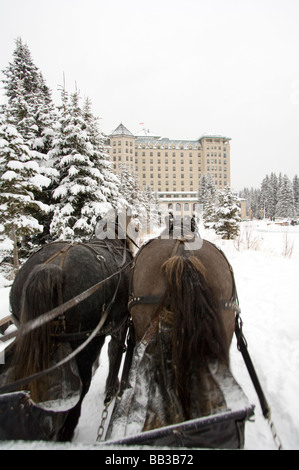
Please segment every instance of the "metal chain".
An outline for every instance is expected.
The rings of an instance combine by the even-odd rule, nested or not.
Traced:
[[[109,406],[112,401],[111,399],[110,401],[106,403],[104,408],[102,412],[101,419],[101,423],[98,429],[97,436],[97,442],[101,441],[103,437],[105,427],[105,423],[107,419],[108,415],[108,410]]]
[[[283,450],[282,442],[281,442],[280,438],[277,433],[275,426],[271,418],[271,416],[269,416],[268,421],[273,438],[275,444],[278,450]]]

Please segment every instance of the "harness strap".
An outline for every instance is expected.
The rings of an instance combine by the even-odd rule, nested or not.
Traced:
[[[241,353],[253,384],[259,399],[263,414],[266,419],[270,418],[271,411],[263,391],[256,373],[255,369],[248,351],[247,343],[242,331],[242,321],[238,313],[235,321],[235,333],[237,340],[237,348]]]
[[[129,312],[133,306],[137,304],[158,304],[161,299],[161,296],[132,296],[128,303],[128,306]]]
[[[104,403],[106,406],[111,403],[116,393],[116,385],[119,371],[123,354],[126,351],[125,342],[129,326],[130,326],[129,320],[127,318],[127,323],[126,327],[123,332],[121,340],[118,345],[117,354],[114,361],[113,366],[113,372],[108,385]]]

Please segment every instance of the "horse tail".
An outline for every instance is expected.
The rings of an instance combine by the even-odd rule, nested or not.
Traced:
[[[50,264],[36,265],[28,277],[24,285],[21,302],[21,307],[20,324],[23,324],[38,317],[54,308],[59,304],[61,297],[63,278],[62,270],[58,265]],[[13,376],[15,380],[24,378],[41,371],[49,367],[53,353],[53,348],[51,336],[52,331],[50,322],[45,324],[22,336],[17,340],[12,365]],[[30,391],[33,401],[41,401],[44,391],[47,384],[46,378],[33,381],[23,388]]]
[[[226,338],[222,321],[219,312],[219,308],[208,284],[206,274],[206,269],[200,260],[194,256],[187,257],[181,256],[174,256],[163,264],[162,268],[166,277],[167,285],[165,300],[168,304],[168,308],[173,314],[173,320],[172,359],[175,371],[178,393],[187,416],[190,415],[189,408],[190,399],[188,391],[192,372],[202,370],[207,365],[208,361],[216,359],[227,365],[229,361]]]

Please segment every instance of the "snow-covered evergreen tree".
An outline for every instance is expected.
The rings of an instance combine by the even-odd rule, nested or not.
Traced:
[[[245,199],[246,199],[247,203],[246,202],[248,214],[250,208],[251,212],[251,217],[258,218],[260,218],[261,213],[260,212],[260,197],[261,191],[262,190],[251,187],[249,190],[249,188],[245,188],[239,192],[239,197]]]
[[[217,202],[217,191],[215,183],[212,175],[207,174],[203,174],[200,179],[199,183],[198,196],[198,200],[203,206],[203,218],[205,227],[209,227],[214,221],[215,209]]]
[[[51,93],[44,80],[42,74],[33,62],[28,46],[24,44],[21,38],[16,39],[16,46],[13,56],[13,60],[3,72],[5,79],[3,80],[7,101],[5,108],[7,122],[15,127],[21,135],[25,143],[31,151],[31,158],[35,160],[39,166],[41,173],[53,180],[53,171],[50,167],[48,160],[47,155],[52,146],[52,142],[54,133],[54,124],[56,120],[56,112],[54,104],[51,97]],[[48,239],[49,225],[49,214],[44,214],[40,211],[36,211],[32,206],[32,214],[34,218],[38,219],[40,225],[44,226],[44,232],[36,237],[35,243],[39,244]],[[51,193],[50,189],[42,192],[33,190],[35,200],[39,200],[46,205],[50,205]]]
[[[124,163],[119,165],[120,191],[123,200],[126,207],[130,209],[132,213],[140,216],[144,215],[146,205],[144,195],[140,189],[139,179],[137,173],[131,168],[126,164]]]
[[[108,209],[115,200],[117,193],[116,179],[109,172],[109,168],[106,157],[100,149],[98,139],[92,131],[91,118],[87,119],[80,106],[80,97],[78,91],[70,95],[63,89],[62,94],[62,105],[54,148],[49,154],[54,166],[58,170],[59,177],[56,182],[53,197],[56,202],[50,230],[52,237],[59,239],[84,240],[91,238],[94,234],[97,221]]]
[[[147,187],[143,189],[143,197],[144,205],[146,213],[146,222],[147,230],[150,231],[154,230],[154,228],[160,224],[161,211],[160,208],[157,194],[149,184]]]
[[[199,203],[204,205],[207,199],[211,197],[211,196],[215,198],[216,196],[216,192],[217,192],[215,183],[212,175],[207,174],[203,174],[200,179],[199,181],[198,194],[198,201]]]
[[[88,138],[93,148],[90,157],[91,161],[101,173],[102,177],[101,189],[104,195],[113,208],[116,209],[119,202],[120,180],[113,172],[113,167],[105,146],[105,135],[101,132],[99,124],[99,119],[92,114],[92,104],[90,99],[86,97],[82,111],[82,116],[86,127],[85,128]]]
[[[16,247],[18,242],[24,243],[25,238],[43,230],[36,217],[32,215],[35,211],[42,212],[47,212],[49,208],[47,205],[35,200],[33,192],[41,192],[43,188],[49,185],[50,180],[41,174],[37,163],[34,159],[32,154],[16,127],[6,122],[2,114],[0,125],[0,224],[2,233],[13,240],[14,246],[15,264],[17,259],[16,254]]]
[[[286,174],[282,178],[281,184],[279,188],[277,197],[278,201],[277,202],[275,216],[278,217],[294,217],[295,213],[294,196],[292,184]]]
[[[9,121],[17,127],[17,129],[23,137],[25,142],[30,148],[42,153],[45,156],[51,146],[51,141],[53,134],[53,126],[56,119],[55,108],[51,97],[51,93],[49,89],[46,85],[42,75],[33,61],[28,46],[22,42],[22,38],[16,39],[16,47],[13,56],[13,60],[3,72],[4,76],[6,77],[3,81],[9,107]]]
[[[239,208],[237,204],[237,198],[235,194],[231,191],[230,187],[226,186],[224,190],[219,191],[218,198],[218,206],[215,215],[216,221],[213,227],[217,234],[221,235],[225,239],[232,239],[236,237],[239,232],[241,219],[239,213]]]
[[[296,216],[299,216],[299,179],[297,175],[295,175],[293,179],[293,190],[294,200],[295,212]]]

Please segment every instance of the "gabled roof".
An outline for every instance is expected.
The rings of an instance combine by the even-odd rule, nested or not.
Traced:
[[[111,135],[126,135],[134,137],[134,135],[121,123],[112,133]]]

